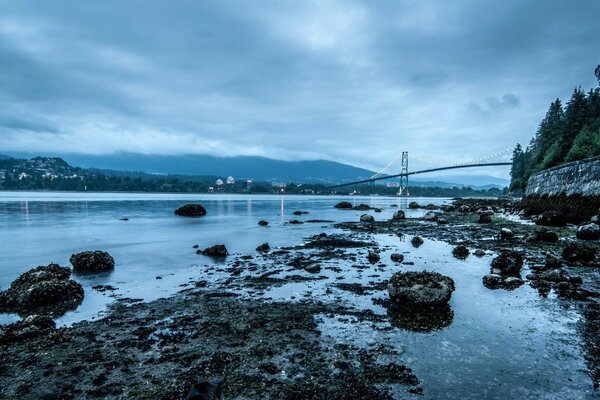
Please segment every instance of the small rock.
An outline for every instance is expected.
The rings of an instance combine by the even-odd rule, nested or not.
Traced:
[[[288,223],[293,225],[298,224],[303,224],[303,222],[298,220],[292,219],[294,220],[290,220]]]
[[[437,219],[437,223],[441,225],[449,224],[448,223],[448,221],[444,218],[438,217]]]
[[[189,217],[198,217],[206,215],[206,209],[202,205],[198,204],[185,204],[174,211],[175,215]]]
[[[256,250],[258,252],[265,253],[270,251],[270,247],[268,243],[265,242],[257,247]]]
[[[261,220],[258,223],[258,225],[264,227],[268,226],[269,223],[267,222],[269,221]]]
[[[496,288],[500,287],[503,283],[503,278],[501,275],[497,274],[487,274],[482,278],[484,286],[485,286],[489,288]]]
[[[466,259],[470,253],[468,248],[463,245],[459,245],[454,248],[452,252],[454,257],[460,259]]]
[[[507,228],[501,228],[500,233],[500,239],[503,240],[509,240],[514,238],[514,234],[513,231]]]
[[[523,265],[523,258],[521,254],[515,251],[509,250],[504,250],[491,262],[491,267],[501,270],[503,274],[513,275],[519,273]]]
[[[115,263],[113,258],[109,253],[102,251],[97,250],[93,251],[85,251],[71,255],[69,260],[75,271],[94,272],[110,271],[114,269]]]
[[[478,223],[491,223],[492,221],[492,219],[490,215],[484,214],[480,214],[482,215],[479,215]]]
[[[523,280],[518,277],[511,276],[504,279],[503,284],[505,287],[510,288],[515,288],[524,284]]]
[[[368,205],[364,204],[359,204],[353,208],[354,210],[363,211],[369,210],[372,208]]]
[[[579,262],[577,261],[585,262],[594,261],[596,258],[596,250],[590,246],[580,243],[569,243],[563,250],[562,254],[562,258],[570,262]]]
[[[416,248],[420,247],[424,242],[424,240],[419,236],[414,236],[411,240],[411,244]]]
[[[202,250],[201,254],[206,256],[215,257],[219,258],[228,256],[228,252],[224,244],[218,244]]]
[[[402,210],[396,210],[398,211],[394,212],[392,219],[394,221],[404,220],[405,218],[405,212]]]
[[[535,221],[536,224],[546,226],[561,227],[566,225],[566,219],[563,214],[555,211],[546,211],[537,217]]]
[[[534,236],[534,240],[539,241],[545,242],[552,243],[558,242],[559,238],[558,234],[548,229],[541,229],[536,232]]]
[[[478,257],[482,257],[486,254],[484,250],[480,249],[476,249],[478,250],[475,250],[474,255]]]
[[[352,209],[353,207],[351,203],[346,201],[343,201],[338,203],[333,207],[340,209]]]
[[[576,233],[577,238],[584,240],[596,240],[600,238],[600,226],[594,223],[590,223],[583,225],[579,226]]]
[[[321,267],[317,264],[316,264],[312,263],[314,264],[310,264],[304,268],[305,271],[311,273],[318,273],[321,271]]]
[[[423,217],[424,220],[427,221],[436,221],[438,217],[436,213],[432,211],[428,211]]]
[[[364,214],[360,216],[360,222],[367,223],[373,223],[375,220],[373,216],[366,214]]]
[[[392,253],[390,257],[391,261],[395,262],[396,263],[402,263],[404,260],[404,255],[403,255],[399,253]]]
[[[416,209],[420,208],[419,204],[417,202],[413,201],[409,203],[408,206],[411,209]]]
[[[371,251],[369,251],[368,254],[368,260],[372,265],[380,260],[380,256],[377,252]]]

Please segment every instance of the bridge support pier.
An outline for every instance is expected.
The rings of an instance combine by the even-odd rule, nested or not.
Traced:
[[[408,196],[408,152],[403,150],[401,160],[400,183],[398,195],[401,196]]]

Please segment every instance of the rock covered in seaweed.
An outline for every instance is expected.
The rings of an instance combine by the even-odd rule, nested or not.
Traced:
[[[75,308],[80,305],[84,297],[84,291],[81,285],[70,278],[71,270],[55,264],[50,264],[46,266],[40,266],[22,274],[12,283],[8,289],[0,293],[0,311],[15,312],[22,315],[45,314],[56,316],[62,315],[67,311]]]
[[[75,271],[88,272],[96,272],[109,271],[114,269],[115,263],[113,258],[109,253],[98,250],[93,251],[85,251],[71,255],[69,260]]]
[[[388,292],[391,300],[398,305],[421,308],[424,307],[442,307],[447,305],[455,288],[454,281],[450,277],[434,272],[426,272],[428,271],[416,272],[412,271],[410,272],[399,272],[394,274],[390,279],[388,285]]]

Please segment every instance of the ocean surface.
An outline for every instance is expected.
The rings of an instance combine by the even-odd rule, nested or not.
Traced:
[[[116,259],[114,272],[91,275],[73,275],[86,289],[83,305],[57,320],[57,325],[67,325],[86,319],[102,318],[112,300],[119,297],[151,300],[175,293],[193,281],[205,279],[215,287],[229,275],[216,273],[215,260],[195,254],[194,244],[202,248],[224,243],[231,254],[254,254],[257,246],[266,241],[273,247],[301,244],[309,235],[335,231],[331,222],[288,225],[290,219],[308,220],[355,221],[365,212],[334,209],[333,205],[342,200],[383,208],[383,213],[372,213],[376,219],[387,219],[399,208],[405,210],[408,218],[421,216],[425,211],[407,209],[407,201],[440,204],[451,200],[444,199],[369,197],[228,195],[178,195],[164,194],[0,192],[0,289],[5,289],[17,276],[33,267],[54,262],[68,267],[71,253],[96,249],[107,251]],[[374,239],[380,244],[382,260],[389,260],[389,253],[400,252],[416,264],[403,266],[402,270],[432,270],[451,276],[457,284],[451,302],[453,315],[448,326],[428,332],[412,332],[401,328],[373,330],[370,323],[323,315],[319,321],[319,330],[337,340],[367,348],[379,343],[396,345],[402,362],[411,367],[422,381],[428,398],[475,398],[523,398],[564,399],[595,398],[578,329],[583,319],[577,309],[566,306],[554,297],[543,298],[527,284],[513,291],[489,290],[482,285],[481,279],[488,271],[493,255],[456,260],[451,255],[452,246],[441,241],[428,240],[417,250],[410,245],[410,238],[375,234]],[[327,289],[335,281],[368,283],[374,275],[385,279],[393,270],[358,270],[336,259],[341,272],[337,274],[326,268],[321,271],[329,279],[287,284],[269,289],[262,296],[276,300],[296,300],[308,297],[329,301],[341,301],[355,307],[385,313],[370,297],[385,297],[384,292],[374,296],[358,296],[350,292]],[[203,218],[184,218],[173,215],[174,208],[189,202],[200,202],[208,211]],[[99,284],[117,287],[115,292],[98,292],[91,287]],[[0,324],[18,319],[16,315],[0,314]],[[258,227],[257,222],[264,219],[270,223],[268,228]],[[301,216],[292,215],[295,210],[310,212]]]

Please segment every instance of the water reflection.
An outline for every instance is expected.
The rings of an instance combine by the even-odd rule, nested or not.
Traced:
[[[412,332],[421,332],[425,333],[443,329],[447,327],[453,322],[454,314],[451,307],[416,309],[412,309],[390,306],[387,310],[391,325]]]

